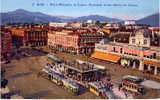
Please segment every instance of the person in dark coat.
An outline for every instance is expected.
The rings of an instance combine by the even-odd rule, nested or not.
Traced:
[[[1,82],[1,88],[5,88],[8,83],[8,80],[4,79],[2,79]]]

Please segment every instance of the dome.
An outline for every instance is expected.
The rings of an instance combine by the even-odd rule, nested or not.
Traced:
[[[142,35],[147,38],[150,38],[152,35],[150,30],[148,29],[140,29],[136,31],[135,34],[136,35]]]

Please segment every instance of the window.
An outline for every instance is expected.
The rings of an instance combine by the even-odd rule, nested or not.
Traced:
[[[135,39],[132,39],[132,43],[135,44]]]
[[[144,40],[144,44],[147,44],[147,40]]]
[[[124,49],[120,48],[120,53],[122,53],[122,50]]]
[[[115,46],[114,48],[113,46],[113,51],[116,52]]]
[[[153,56],[154,59],[156,59],[156,53],[154,53]]]

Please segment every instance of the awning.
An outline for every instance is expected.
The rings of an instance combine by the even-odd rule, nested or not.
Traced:
[[[144,64],[150,64],[152,66],[160,67],[160,62],[157,62],[148,60],[144,60]]]
[[[113,54],[105,53],[99,51],[95,51],[92,55],[92,56],[90,57],[99,59],[109,61],[116,63],[120,60],[121,56]]]

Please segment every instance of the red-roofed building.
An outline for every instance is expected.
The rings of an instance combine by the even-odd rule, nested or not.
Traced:
[[[92,33],[95,31],[91,31],[88,29],[78,29],[76,30],[62,30],[58,31],[50,30],[48,34],[48,44],[50,48],[53,48],[61,51],[77,53],[78,54],[89,54],[93,52],[95,47],[95,43],[97,43],[103,38],[103,34],[96,33]]]
[[[160,47],[151,46],[150,43],[150,31],[149,31],[145,29],[141,29],[137,31],[136,32],[134,36],[132,34],[130,37],[130,42],[129,44],[125,43],[110,42],[106,40],[101,40],[101,42],[96,44],[95,47],[95,51],[92,55],[93,58],[99,58],[97,59],[107,60],[113,62],[120,63],[121,65],[136,68],[140,69],[138,70],[149,71],[157,75],[158,74],[160,74]],[[116,57],[117,58],[116,61],[112,58],[109,56],[107,55],[112,54],[112,56],[116,55],[121,56],[120,58]],[[103,56],[102,54],[103,52]],[[109,57],[106,57],[107,56]]]
[[[11,31],[10,31],[6,29],[2,29],[0,30],[1,38],[0,44],[1,52],[1,60],[3,61],[7,61],[11,59],[12,49],[13,49],[12,44],[12,42]]]
[[[43,46],[47,45],[47,41],[48,35],[47,36],[48,31],[47,28],[39,27],[25,27],[21,28],[11,28],[10,30],[12,31],[12,35],[13,39],[15,45],[22,46]]]

